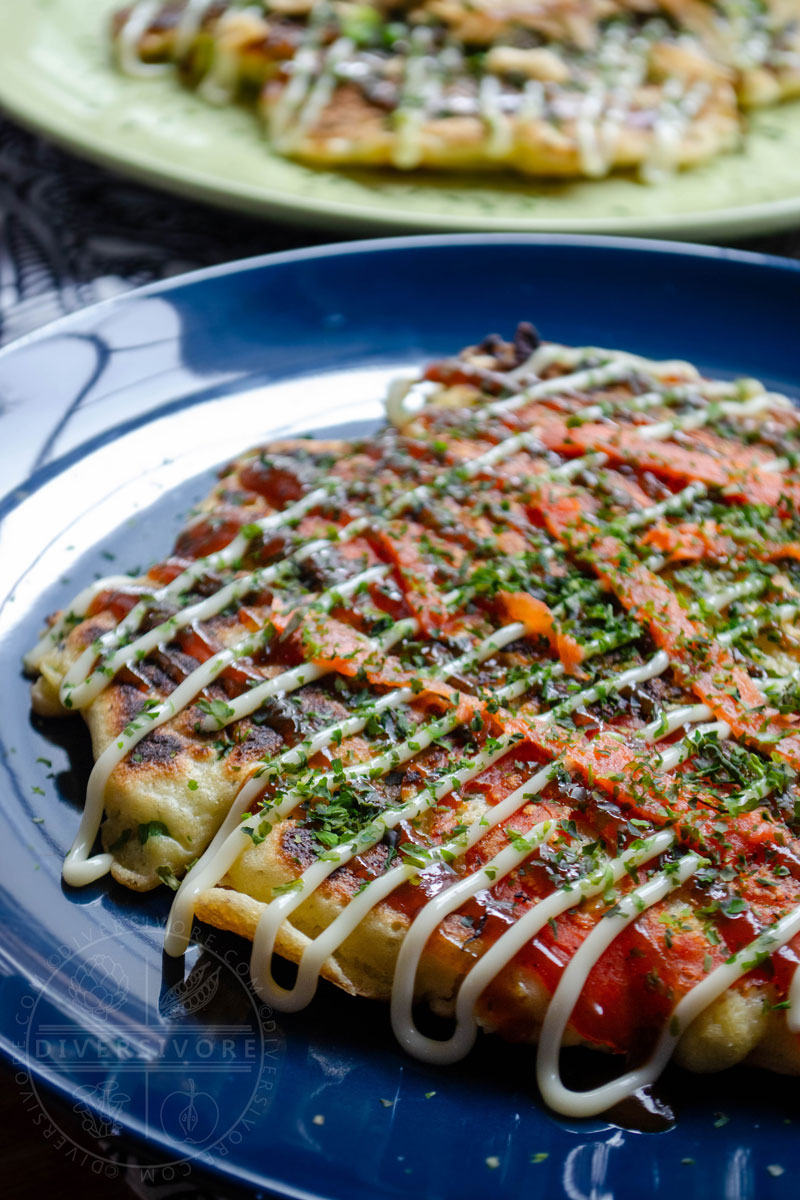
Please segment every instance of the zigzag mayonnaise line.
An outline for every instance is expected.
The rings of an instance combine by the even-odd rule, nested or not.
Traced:
[[[191,675],[164,704],[151,707],[99,758],[90,777],[84,811],[79,830],[64,865],[64,879],[77,887],[93,881],[109,871],[112,859],[108,853],[88,858],[99,827],[106,784],[114,768],[141,739],[173,717],[228,666],[254,650],[261,640],[260,635],[244,639],[238,646],[220,652]],[[324,675],[326,670],[312,664],[283,674],[253,690],[246,702],[233,709],[232,719],[255,709],[269,696],[284,693]],[[198,611],[205,615],[218,611],[253,585],[253,576],[249,576],[240,588],[238,580],[195,607],[187,620],[196,619]],[[75,669],[72,681],[67,674],[65,682],[82,704],[88,703],[107,683],[110,674],[97,670],[85,675],[83,684],[77,682],[78,673]],[[360,585],[382,577],[386,568],[375,568],[331,590],[331,604]],[[148,644],[149,634],[125,647],[126,652],[118,657],[113,650],[107,661],[107,671],[112,673]],[[145,605],[140,602],[141,610],[133,621],[128,616],[128,630],[124,630],[125,620],[112,632],[104,648],[118,644],[124,633],[135,628],[144,616]],[[407,622],[393,630],[376,645],[386,648],[412,631],[414,627]],[[90,647],[74,666],[85,672],[97,655],[97,647]],[[156,628],[154,644],[182,623],[177,620],[174,625],[168,622]],[[523,632],[523,626],[513,626],[513,633],[505,635],[509,641]],[[162,590],[164,594],[174,595],[177,581]],[[95,692],[87,687],[93,677],[100,682]],[[225,722],[215,718],[214,725],[220,728]],[[179,578],[185,579],[191,575],[189,570]],[[222,555],[232,557],[226,548]]]
[[[191,621],[219,611],[231,600],[277,577],[281,564],[235,581],[198,605],[184,608],[182,613],[119,650],[121,641],[140,626],[150,604],[175,597],[207,569],[219,569],[239,559],[249,540],[240,533],[223,551],[194,565],[152,596],[149,603],[141,600],[121,623],[83,653],[63,679],[60,692],[69,707],[87,704],[99,693],[120,666],[155,647],[165,637]],[[192,675],[166,704],[151,708],[98,760],[90,778],[84,812],[76,838],[64,864],[64,879],[77,887],[93,881],[109,871],[112,859],[108,853],[88,858],[101,820],[105,787],[113,769],[141,738],[176,715],[189,701],[231,663],[254,648],[255,640],[248,639],[238,648],[222,652]],[[316,489],[289,509],[256,522],[262,533],[301,516],[327,497],[328,486]],[[277,684],[273,680],[261,686],[248,705],[240,704],[236,716],[252,710],[268,696],[320,677],[324,672],[316,667]],[[468,465],[471,475],[502,460],[508,453],[527,446],[528,434],[520,434],[500,444]],[[571,478],[582,463],[571,462],[548,474],[552,478]],[[418,488],[398,500],[401,506],[428,494],[428,489]],[[97,592],[96,588],[89,597],[82,595],[69,608],[77,612],[79,603],[87,605]],[[359,534],[365,525],[363,517],[346,526]],[[29,665],[37,661],[47,636],[30,657]],[[104,654],[102,669],[92,667],[98,654]],[[296,559],[308,554],[309,547],[302,547],[293,555]],[[347,593],[344,584],[335,591]]]
[[[642,911],[633,899],[621,901],[622,912],[611,917],[608,927],[593,930],[598,936],[579,950],[567,970],[574,966],[572,978],[568,979],[566,973],[549,1009],[542,1035],[537,1066],[537,1077],[543,1097],[556,1110],[578,1117],[594,1115],[654,1081],[662,1071],[681,1035],[698,1015],[742,977],[800,933],[800,906],[768,928],[688,992],[675,1008],[654,1050],[645,1064],[610,1084],[579,1093],[566,1089],[560,1081],[556,1060],[557,1048],[571,1010],[570,1005],[580,981],[614,936]],[[677,876],[656,878],[638,892],[644,907],[654,903],[672,887],[690,877],[702,862],[695,855],[682,860]],[[800,1025],[796,971],[787,1019],[791,1031],[797,1032]]]
[[[239,533],[218,553],[198,560],[169,583],[133,609],[100,643],[98,650],[102,653],[116,648],[124,637],[136,630],[150,607],[172,599],[185,591],[205,573],[223,570],[242,556],[246,551],[251,539]],[[272,514],[254,523],[260,532],[268,532],[299,518],[328,497],[329,488],[318,488],[304,496],[301,500],[278,513]],[[68,606],[67,615],[84,616],[92,599],[105,587],[112,586],[119,576],[94,583],[92,592],[86,589]],[[35,667],[47,647],[65,631],[64,618],[60,618],[25,658],[26,667]],[[98,651],[90,648],[81,662],[81,671],[87,674]]]
[[[169,69],[167,64],[151,64],[143,62],[138,52],[141,39],[150,27],[152,21],[158,14],[161,8],[160,0],[141,0],[133,8],[119,35],[117,46],[119,64],[124,73],[133,77],[146,77],[165,74]]]
[[[314,994],[319,971],[326,958],[348,937],[371,908],[419,870],[416,865],[398,867],[366,887],[301,955],[296,985],[290,990],[276,984],[267,965],[272,955],[278,928],[318,884],[357,850],[363,853],[375,839],[352,848],[341,845],[330,850],[339,857],[309,869],[298,881],[303,885],[293,893],[277,897],[264,912],[254,939],[251,971],[256,985],[265,1001],[291,1012],[306,1005]],[[533,841],[521,850],[513,846],[491,861],[488,872],[483,869],[428,903],[417,916],[404,945],[417,947],[418,954],[440,920],[485,884],[485,878],[501,878],[525,859],[539,842]],[[569,711],[592,703],[599,695],[623,689],[661,674],[670,662],[663,651],[641,667],[631,669],[571,697],[561,705],[537,718],[541,723],[552,723],[560,711]],[[485,819],[474,823],[457,842],[444,849],[452,854],[464,854],[480,837],[530,799],[551,776],[553,767],[546,767],[520,787]],[[413,817],[422,807],[442,798],[456,783],[464,783],[475,776],[475,767],[465,769],[392,815],[392,823]],[[204,887],[230,865],[233,844],[226,855],[222,844],[216,865],[212,857],[199,868],[206,871]],[[688,737],[677,755],[674,749],[661,759],[664,770],[671,770],[693,750],[694,742]],[[707,602],[721,608],[730,602],[727,589]],[[399,980],[412,949],[402,950],[397,969]],[[396,985],[397,994],[409,996],[414,979]],[[669,725],[662,731],[659,723],[644,734],[650,738],[669,732]],[[553,822],[546,822],[539,828],[542,838],[553,831]],[[374,772],[379,759],[353,770]],[[730,731],[722,724],[713,727],[718,736],[727,737]],[[481,771],[492,761],[479,755],[475,763]],[[189,927],[188,913],[182,908],[180,920],[185,929]],[[405,1034],[399,1039],[408,1045],[413,1039]],[[504,754],[508,747],[502,744],[497,749]]]
[[[62,685],[62,696],[78,708],[96,695],[107,675],[101,673],[91,690],[87,687],[92,663],[98,654],[113,653],[123,638],[138,628],[148,608],[178,595],[205,572],[223,569],[239,558],[246,550],[250,540],[239,533],[221,552],[199,561],[145,601],[141,601],[116,628],[100,638],[97,647],[89,647],[71,669]],[[601,368],[592,368],[544,381],[509,401],[489,406],[491,410],[506,411],[529,399],[584,387],[590,388],[623,379],[634,369],[671,368],[674,364],[658,364],[624,354]],[[289,508],[254,523],[261,532],[266,532],[299,518],[324,501],[337,480],[326,481]],[[529,445],[530,432],[525,432],[507,438],[488,451],[458,468],[473,476]],[[71,603],[66,611],[76,616],[84,614],[93,598],[120,577],[113,577],[94,584]],[[62,617],[24,660],[29,668],[36,666],[47,646],[65,631]],[[430,488],[423,486],[413,489],[391,506],[391,515],[401,512],[407,507],[431,496]],[[554,475],[568,479],[586,463],[601,460],[602,456],[592,454],[563,465]],[[683,427],[681,418],[652,427],[649,436],[660,439]],[[252,575],[253,587],[275,580],[283,562]],[[362,533],[367,526],[366,518],[358,518],[337,534],[337,539]],[[146,637],[127,648],[131,655],[151,648],[152,637]],[[315,539],[310,546],[301,547],[290,558],[301,561],[322,541]],[[166,635],[168,629],[160,629],[152,634]],[[209,603],[202,613],[215,611]],[[244,581],[236,581],[236,586],[245,586]],[[692,498],[698,491],[687,493]],[[650,517],[640,516],[642,522]]]
[[[202,879],[202,886],[207,887],[216,882],[229,866],[231,853],[239,849],[235,846],[228,846],[226,854],[223,850],[223,845],[214,840],[214,854],[221,856],[215,861],[207,857],[212,847],[194,869]],[[184,891],[180,899],[180,913],[175,907],[170,920],[170,932],[168,942],[170,947],[180,947],[182,953],[191,923],[191,916],[188,906],[188,893]],[[666,505],[655,505],[650,511],[653,520],[664,513]],[[237,825],[229,835],[235,839],[242,832],[247,833],[247,829]],[[668,661],[666,655],[659,655],[657,661],[661,670],[666,668]],[[234,811],[242,813],[245,809],[241,802],[234,805]],[[640,518],[640,513],[630,519],[636,519],[637,526],[643,523]],[[193,895],[197,896],[198,888],[197,883],[193,883]],[[522,626],[515,626],[515,637],[522,631]],[[451,671],[456,669],[456,664],[451,664]],[[667,505],[672,505],[670,500]]]
[[[493,979],[548,921],[631,874],[639,876],[608,919],[595,925],[554,987],[541,1038],[539,1078],[548,1101],[568,1113],[599,1110],[631,1083],[657,1073],[674,1041],[662,1037],[651,1060],[607,1089],[575,1098],[557,1078],[558,1045],[585,981],[616,936],[694,876],[706,860],[696,844],[724,811],[735,846],[757,856],[765,820],[755,809],[795,779],[774,766],[741,781],[717,800],[706,784],[685,786],[684,774],[702,776],[711,746],[722,764],[738,762],[739,701],[733,696],[721,710],[707,682],[697,704],[669,678],[684,649],[665,623],[678,593],[656,574],[670,564],[668,557],[636,558],[649,549],[647,531],[731,505],[728,483],[792,472],[794,457],[747,451],[746,466],[709,465],[717,435],[694,432],[741,420],[749,442],[766,413],[785,423],[792,413],[784,399],[747,386],[701,380],[685,363],[656,363],[610,352],[538,350],[515,369],[475,368],[502,389],[505,369],[513,396],[465,411],[479,440],[481,414],[494,418],[494,443],[473,456],[447,447],[448,415],[436,402],[448,389],[432,389],[414,419],[411,484],[387,500],[386,466],[375,469],[375,484],[348,473],[347,456],[295,502],[246,525],[223,550],[197,560],[168,585],[142,595],[126,617],[76,657],[61,676],[61,695],[76,708],[99,702],[119,671],[157,651],[179,631],[209,621],[274,582],[274,598],[299,614],[303,660],[221,703],[196,728],[224,732],[274,697],[288,697],[325,676],[365,685],[348,714],[313,728],[277,755],[246,764],[241,784],[209,845],[178,889],[166,934],[169,953],[183,951],[196,904],[236,863],[244,846],[256,846],[285,820],[314,825],[316,795],[334,798],[342,788],[398,774],[434,748],[440,764],[426,786],[404,784],[403,801],[323,844],[327,850],[264,904],[254,938],[252,974],[260,995],[280,1008],[298,1009],[312,997],[321,969],[369,914],[417,877],[447,866],[454,879],[418,909],[401,945],[392,998],[392,1024],[411,1052],[448,1062],[475,1040],[478,998]],[[623,768],[613,793],[643,832],[565,888],[541,897],[474,961],[456,994],[456,1035],[442,1044],[421,1037],[409,1017],[419,959],[443,919],[533,862],[564,834],[559,819],[546,817],[520,835],[506,824],[536,797],[559,789],[564,772],[610,793],[615,775],[603,763],[604,746]],[[300,936],[297,984],[283,989],[272,977],[271,957],[285,921],[338,871],[349,868],[400,824],[411,829],[433,808],[459,804],[510,763],[517,745],[535,752],[516,761],[517,785],[437,842],[415,841],[401,861],[366,881],[315,937]],[[688,598],[675,628],[693,634],[710,617],[717,666],[728,664],[728,647],[783,627],[800,613],[792,578],[768,562],[752,572],[739,556]],[[96,762],[80,834],[64,868],[68,882],[87,882],[113,864],[113,852],[88,858],[102,813],[106,781],[128,750],[183,709],[229,666],[257,651],[265,635],[258,629],[190,671],[159,704],[150,700]],[[315,568],[315,554],[361,537],[367,546],[366,568],[313,597],[306,618],[295,599],[294,565]],[[242,575],[241,560],[257,532],[286,529],[316,511],[332,515],[325,537],[296,536],[282,559]],[[352,635],[337,614],[333,636],[314,641],[314,620],[392,573],[407,605],[385,613],[389,591],[367,612],[351,605]],[[38,665],[107,589],[138,591],[142,586],[120,576],[85,590],[26,661]],[[432,631],[415,614],[411,594],[416,584],[386,543],[413,529],[412,565],[443,609]],[[715,970],[679,1000],[669,1026],[683,1031],[712,979],[718,996],[751,966],[736,950],[738,975]],[[704,474],[676,492],[650,490],[641,463],[680,482],[673,445],[689,447]],[[431,665],[373,670],[362,665],[367,650],[378,664],[394,644],[414,661],[414,636],[424,647],[454,641]],[[786,672],[785,654],[749,692],[785,705],[800,668]],[[493,831],[495,851],[477,869],[458,875],[462,858]],[[665,598],[665,615],[647,611],[625,572]],[[185,603],[193,585],[215,570],[224,584],[198,602]],[[585,675],[585,665],[633,644],[633,659]],[[178,607],[174,616],[141,634],[139,628],[159,602]],[[742,879],[741,891],[763,923],[764,899],[754,882]],[[651,763],[655,772],[651,802],[629,790]],[[343,764],[330,749],[362,735],[361,750]],[[777,924],[776,947],[795,937],[794,909]],[[789,988],[789,1029],[800,1024],[800,983]],[[581,369],[528,384],[529,375],[555,364]],[[574,567],[592,541],[596,582]],[[582,516],[573,529],[556,506],[572,497]],[[640,714],[631,705],[638,694],[671,697]],[[628,381],[640,391],[628,405],[643,424],[623,425]],[[382,719],[394,713],[406,716],[373,746]],[[640,621],[640,632],[618,614],[614,592]],[[561,636],[572,638],[575,659],[559,661]],[[360,620],[381,618],[372,637],[358,633]],[[675,810],[661,829],[661,789]],[[581,725],[609,720],[596,741]],[[277,614],[275,628],[292,634],[295,623]],[[647,872],[646,865],[666,853],[680,856]],[[502,560],[495,538],[513,532]],[[458,412],[451,417],[456,440],[464,438]],[[309,765],[324,750],[330,771]],[[426,707],[434,702],[446,711],[430,720]],[[791,760],[791,736],[777,750]],[[649,648],[646,630],[665,633]],[[782,542],[769,526],[778,561]],[[593,810],[579,810],[592,831]],[[598,352],[607,361],[580,366]],[[689,412],[658,413],[686,403]],[[401,438],[390,455],[407,453]],[[499,421],[510,429],[496,441]],[[644,446],[664,446],[655,458]]]
[[[354,847],[341,844],[332,848],[331,853],[339,856],[336,860],[311,867],[300,878],[302,885],[294,894],[282,896],[268,907],[260,921],[254,940],[252,968],[254,982],[264,997],[269,997],[282,1006],[288,1003],[293,1008],[307,1003],[313,993],[315,982],[310,968],[304,972],[307,951],[300,959],[297,995],[275,985],[269,965],[279,926],[318,883],[340,864],[349,861],[355,852],[363,852],[380,839],[376,829],[376,836]],[[427,793],[423,793],[384,819],[385,827],[392,828],[403,820],[411,820],[428,806],[475,776],[493,761],[500,751],[505,754],[510,747],[507,742],[489,755],[477,755],[474,766],[468,766],[439,782]],[[325,942],[334,950],[352,932],[371,904],[365,899],[354,908],[348,904],[337,920],[341,928],[328,927]],[[663,671],[667,664],[666,656],[659,654],[653,661],[609,681],[609,686],[622,688],[651,678]],[[453,853],[462,853],[496,822],[487,821],[485,827],[478,825],[467,832],[463,847],[450,847]],[[558,711],[568,712],[586,702],[586,693],[579,693],[543,717],[542,721],[553,720]],[[313,956],[317,972],[327,955],[318,950]],[[508,869],[522,861],[534,846],[512,861]],[[381,887],[376,889],[372,905],[383,896]],[[537,786],[528,780],[527,786],[534,795]],[[505,700],[505,688],[495,694]],[[360,895],[365,897],[370,887],[369,883]],[[372,764],[365,764],[371,774]]]
[[[240,533],[220,552],[200,559],[165,586],[143,597],[121,622],[86,650],[72,666],[62,685],[63,698],[69,701],[67,707],[80,707],[96,696],[110,677],[108,671],[153,648],[155,637],[163,639],[189,620],[207,617],[223,608],[230,598],[242,595],[249,588],[255,589],[277,580],[289,564],[301,562],[325,546],[346,541],[363,533],[369,526],[369,518],[361,515],[327,538],[314,538],[271,566],[234,581],[229,590],[223,588],[194,609],[185,609],[173,619],[117,651],[123,640],[137,630],[149,610],[180,595],[205,574],[221,571],[242,557],[252,539]],[[111,576],[97,581],[79,593],[24,660],[27,669],[35,669],[45,653],[79,617],[86,615],[93,600],[105,590],[132,584],[129,576]],[[251,523],[261,534],[289,525],[325,501],[338,481],[328,480],[288,508]],[[510,436],[458,470],[470,476],[495,465],[530,444],[530,433]],[[386,516],[396,516],[409,506],[423,501],[432,495],[431,489],[423,484],[400,496],[387,511]],[[588,455],[566,463],[551,475],[569,480],[587,464],[602,461],[602,456]],[[106,655],[101,670],[91,671],[98,655]]]
[[[240,822],[264,789],[264,776],[268,773],[277,775],[284,764],[294,765],[329,745],[335,736],[353,736],[364,728],[370,716],[411,701],[414,694],[411,688],[400,688],[385,694],[365,713],[321,730],[303,750],[292,750],[254,772],[241,788],[224,822],[201,858],[188,873],[178,890],[168,922],[165,946],[169,954],[179,954],[185,951],[194,912],[194,903],[201,891],[213,885],[229,867],[242,846],[237,836],[248,829]],[[447,665],[448,673],[458,673],[487,659],[525,632],[518,622],[494,633],[479,647]],[[585,647],[584,661],[630,640],[625,636],[618,640],[603,639]],[[563,674],[563,666],[559,663],[547,668],[551,679]],[[285,799],[281,813],[295,804],[290,792]],[[526,690],[518,682],[508,689],[520,692]],[[431,678],[441,677],[442,671],[433,674]]]
[[[272,955],[277,928],[297,904],[297,900],[287,901],[281,914],[270,905],[254,942],[253,961],[256,967],[254,978],[264,997],[269,997],[283,1009],[293,1011],[307,1004],[313,995],[322,963],[353,931],[366,914],[400,884],[420,873],[420,865],[414,862],[393,869],[380,878],[369,882],[328,928],[307,947],[299,961],[297,984],[290,990],[276,984],[269,969],[263,966]],[[456,908],[489,879],[500,879],[522,862],[543,840],[555,832],[555,822],[547,821],[537,826],[521,848],[515,843],[503,851],[475,876],[463,880],[432,901],[418,914],[412,927],[416,935],[421,928],[428,931],[425,937],[417,937],[415,944],[422,946],[441,918]],[[517,812],[521,805],[534,797],[553,776],[553,764],[548,764],[488,813],[475,820],[456,838],[436,850],[433,855],[433,863],[447,862],[464,854],[487,833]],[[613,691],[650,679],[664,669],[663,656],[659,654],[654,661],[610,679],[607,684]],[[473,766],[457,772],[438,786],[431,797],[438,800],[449,790],[475,777]],[[574,696],[543,716],[544,721],[555,719],[558,711],[568,712],[587,702],[586,692]],[[397,815],[398,820],[413,816],[418,799]],[[346,861],[347,847],[335,847],[342,861]],[[487,757],[478,756],[481,771],[491,762]],[[499,748],[505,754],[508,745]]]
[[[422,936],[428,929],[424,923],[420,926],[419,937],[412,933],[405,939],[398,958],[399,984],[392,996],[392,1024],[399,1041],[415,1056],[437,1063],[452,1063],[463,1057],[472,1048],[479,1029],[474,1014],[476,1001],[497,973],[551,920],[583,901],[604,892],[610,881],[617,883],[626,876],[629,868],[643,865],[671,847],[675,839],[672,833],[660,833],[631,847],[615,859],[602,863],[594,873],[585,876],[576,884],[553,893],[526,913],[491,946],[467,975],[458,992],[455,1011],[456,1029],[449,1039],[438,1041],[425,1037],[416,1029],[411,1016],[411,1003],[413,995],[413,978],[416,956],[423,948]],[[442,903],[437,909],[444,915]],[[558,1111],[572,1111],[561,1107]]]
[[[210,658],[187,677],[164,702],[147,708],[107,748],[95,763],[88,782],[85,807],[77,835],[66,857],[62,873],[65,881],[75,886],[82,886],[95,881],[111,868],[111,855],[88,856],[97,835],[102,814],[106,785],[115,766],[149,733],[158,728],[184,708],[224,670],[238,659],[250,653],[265,641],[265,631],[261,630],[231,648],[223,650]],[[301,678],[296,670],[270,681],[271,694],[290,690],[325,674],[321,668],[304,665]],[[372,568],[335,589],[336,598],[385,575],[385,568]],[[328,603],[331,607],[335,600],[328,596]]]

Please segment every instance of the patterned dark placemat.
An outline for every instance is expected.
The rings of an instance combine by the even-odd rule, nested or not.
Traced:
[[[79,308],[139,286],[186,271],[234,259],[331,240],[331,234],[296,230],[197,204],[131,182],[70,155],[0,118],[0,345]]]

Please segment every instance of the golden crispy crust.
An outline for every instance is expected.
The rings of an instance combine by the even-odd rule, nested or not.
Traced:
[[[530,176],[571,177],[584,173],[586,167],[575,120],[564,121],[559,128],[545,119],[510,121],[502,140],[494,138],[483,120],[476,116],[455,116],[426,120],[416,135],[415,167],[455,170],[511,168]],[[344,165],[397,166],[400,135],[388,120],[385,111],[369,101],[357,88],[340,86],[313,126],[286,149],[294,157],[318,165]],[[725,81],[711,83],[709,94],[696,116],[681,130],[678,142],[670,152],[670,163],[679,167],[695,166],[740,143],[741,126],[733,90]],[[650,126],[631,123],[615,131],[607,152],[612,167],[630,169],[646,163],[653,155],[658,135],[651,120]],[[646,112],[658,111],[660,87],[654,83],[640,89],[639,98]],[[269,121],[284,88],[276,84],[264,92],[264,106]]]
[[[221,757],[214,733],[200,735],[195,727],[202,714],[192,707],[148,735],[112,771],[105,794],[105,818],[101,832],[104,850],[116,847],[112,875],[119,882],[137,891],[148,891],[164,881],[155,871],[166,869],[178,876],[200,855],[218,827],[249,770],[266,754],[279,748],[282,742],[268,727],[245,721],[236,745]],[[116,626],[116,618],[106,609],[76,624],[59,644],[48,650],[39,666],[31,691],[32,709],[46,718],[72,715],[59,701],[59,687],[70,666],[100,635]],[[81,713],[90,731],[95,761],[140,712],[144,696],[140,685],[117,677]],[[333,440],[284,439],[270,444],[270,454],[340,454],[345,443]],[[189,534],[208,515],[220,512],[221,498],[237,488],[236,467],[224,469],[221,482],[198,508],[188,527]],[[215,634],[223,646],[233,645],[250,630],[237,619],[228,619],[215,625]],[[270,510],[259,496],[247,493],[247,502],[236,509],[238,518],[244,523]],[[138,828],[157,821],[166,825],[170,835],[139,839]],[[167,695],[175,681],[155,671],[151,678],[160,696]],[[150,590],[154,582],[146,576],[131,581],[131,586]],[[256,449],[240,461],[244,464],[259,456]],[[324,699],[334,720],[338,714],[328,698]],[[265,677],[278,672],[278,667],[265,669]]]
[[[117,848],[112,873],[117,881],[137,891],[151,890],[162,882],[155,869],[164,867],[179,875],[201,853],[227,811],[249,763],[258,760],[264,749],[263,740],[253,733],[235,752],[221,760],[210,745],[211,737],[199,739],[192,727],[200,714],[190,711],[149,734],[112,772],[105,794],[105,818],[102,829],[103,848],[108,850],[126,836],[126,842]],[[42,675],[32,689],[32,706],[42,715],[67,715],[69,711],[57,706],[57,683],[83,648],[114,623],[107,613],[77,625],[62,647],[49,653],[42,665]],[[95,761],[137,715],[141,707],[141,693],[129,684],[113,681],[82,713],[90,731]],[[138,827],[156,821],[164,823],[170,835],[139,840]],[[245,629],[231,624],[226,632],[232,645]],[[198,786],[189,789],[189,780]]]

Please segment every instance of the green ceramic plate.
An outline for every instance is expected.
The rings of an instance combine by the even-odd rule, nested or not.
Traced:
[[[147,181],[200,199],[269,216],[358,232],[380,229],[571,231],[656,234],[714,241],[800,224],[800,102],[754,115],[745,149],[654,187],[625,178],[545,186],[502,174],[491,176],[316,170],[285,161],[269,152],[256,119],[243,109],[216,109],[168,79],[131,80],[118,75],[110,63],[107,47],[108,16],[121,0],[0,0],[0,105],[19,120],[87,157]]]

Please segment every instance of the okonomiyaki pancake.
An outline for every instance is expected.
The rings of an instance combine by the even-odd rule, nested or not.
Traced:
[[[225,0],[144,0],[117,13],[111,30],[120,67],[134,75],[176,67],[180,78],[216,104],[242,99],[258,108],[275,151],[311,164],[450,169],[511,169],[527,175],[597,177],[617,168],[638,169],[649,179],[707,160],[740,144],[743,126],[740,109],[777,102],[800,91],[800,2],[789,0],[769,6],[700,0],[535,0],[479,1],[429,0],[425,4],[356,4],[346,0],[312,4],[305,0],[243,5]]]
[[[729,76],[697,47],[694,52],[672,42],[661,22],[629,28],[616,22],[599,31],[595,58],[576,48],[493,46],[485,55],[481,73],[470,70],[469,56],[453,45],[438,46],[428,27],[413,31],[408,59],[357,49],[348,52],[348,63],[338,63],[341,38],[308,62],[306,73],[294,69],[288,80],[278,75],[263,88],[261,105],[273,145],[287,154],[312,163],[460,169],[509,167],[528,175],[600,177],[615,167],[638,168],[650,176],[711,158],[739,143],[741,130],[736,98]],[[609,70],[602,57],[614,60],[631,49],[626,71]],[[675,55],[685,64],[680,78],[661,65]]]
[[[27,659],[39,712],[82,711],[92,730],[96,759],[81,829],[64,867],[67,882],[80,885],[110,872],[136,889],[164,882],[177,889],[165,945],[181,954],[194,917],[253,939],[252,977],[261,997],[281,1010],[310,1002],[321,975],[349,992],[387,1001],[400,1043],[420,1058],[449,1063],[467,1053],[480,1028],[538,1046],[538,1082],[546,1103],[574,1116],[600,1112],[655,1079],[672,1052],[689,1069],[708,1072],[743,1061],[797,1074],[800,1021],[800,511],[800,417],[789,401],[751,380],[709,381],[684,361],[653,362],[622,352],[545,343],[524,323],[510,342],[496,335],[390,389],[388,427],[358,442],[274,442],[230,463],[168,557],[140,578],[98,581],[57,619]],[[621,1077],[589,1092],[573,1093],[559,1080],[558,1048],[571,1041],[627,1057]],[[456,1020],[453,1035],[438,1041],[416,1027],[418,1002]],[[274,953],[298,964],[290,989],[272,976]]]

